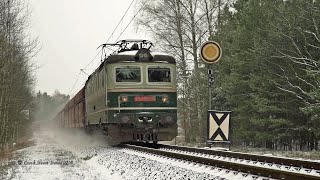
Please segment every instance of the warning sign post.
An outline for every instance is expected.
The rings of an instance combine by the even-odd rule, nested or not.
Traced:
[[[230,143],[229,138],[229,133],[230,115],[231,111],[221,111],[209,110],[212,108],[211,105],[212,98],[211,95],[211,89],[213,85],[214,81],[214,72],[212,68],[212,65],[216,63],[220,60],[222,54],[222,50],[220,46],[217,42],[213,41],[206,41],[201,47],[200,54],[201,58],[204,62],[208,64],[208,97],[209,95],[208,102],[208,124],[208,129],[207,133],[208,137],[207,143],[210,147],[214,144],[218,144],[223,146],[227,145],[228,147]]]
[[[208,137],[207,143],[210,147],[211,146],[214,144],[224,145],[229,146],[230,142],[229,135],[230,135],[230,131],[229,127],[230,123],[230,117],[231,111],[223,111],[209,110],[208,113],[208,129],[207,133]]]

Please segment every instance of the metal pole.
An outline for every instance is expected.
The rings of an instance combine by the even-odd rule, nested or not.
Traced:
[[[209,95],[209,99],[208,106],[208,110],[211,110],[212,107],[211,102],[211,98],[212,94],[211,96],[212,91],[211,93],[212,89],[210,84],[208,88],[209,88],[209,93],[208,91]]]
[[[209,64],[208,67],[208,97],[209,95],[208,104],[208,110],[211,110],[212,106],[212,91],[213,79],[214,81],[213,77],[214,77],[213,73],[212,64]]]
[[[211,110],[212,106],[211,102],[212,98],[211,95],[212,97],[212,83],[213,77],[212,64],[208,64],[208,73],[207,71],[208,75],[208,111]],[[204,131],[205,136],[203,137],[207,137],[207,144],[209,139],[207,132],[208,134],[209,130],[209,121],[207,121],[207,129],[205,130]],[[210,146],[212,145],[208,144],[210,148]],[[208,117],[207,117],[208,119],[210,118]]]

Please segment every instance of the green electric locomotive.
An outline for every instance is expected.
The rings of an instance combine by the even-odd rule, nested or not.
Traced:
[[[83,124],[87,131],[91,132],[97,129],[101,130],[113,139],[120,142],[136,140],[149,142],[168,141],[173,140],[177,134],[177,103],[176,80],[176,62],[174,58],[167,54],[150,51],[151,42],[144,40],[124,40],[112,45],[120,46],[119,50],[107,57],[95,71],[89,77],[85,85],[85,116]],[[110,45],[104,43],[103,47]]]

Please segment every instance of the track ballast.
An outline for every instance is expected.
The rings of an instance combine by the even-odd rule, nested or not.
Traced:
[[[182,146],[164,145],[163,144],[153,145],[141,143],[135,143],[133,144],[123,144],[122,146],[126,148],[172,158],[203,164],[232,171],[235,173],[251,174],[257,177],[263,177],[275,179],[320,179],[320,163],[311,161],[293,159],[269,156],[265,156],[252,154],[208,149],[202,148],[195,148]]]

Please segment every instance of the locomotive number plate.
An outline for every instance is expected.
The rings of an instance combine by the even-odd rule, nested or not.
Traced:
[[[156,101],[156,97],[154,96],[135,96],[134,99],[135,102],[155,102]]]

